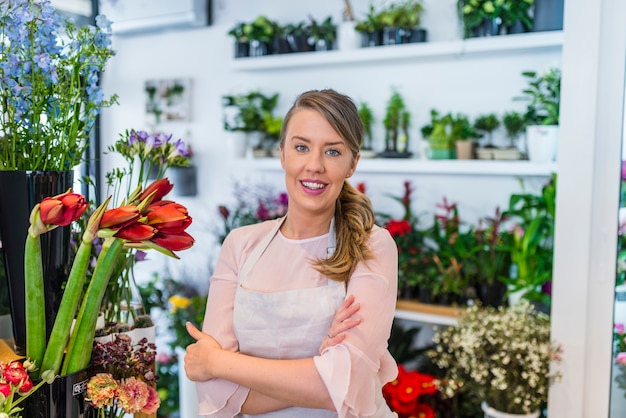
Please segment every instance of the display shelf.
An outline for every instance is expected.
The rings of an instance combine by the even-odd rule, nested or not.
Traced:
[[[362,173],[412,174],[461,175],[496,176],[547,177],[553,173],[557,172],[557,163],[536,163],[524,160],[516,161],[474,160],[431,160],[409,159],[367,158],[362,158],[359,163],[357,171]],[[239,159],[239,161],[251,169],[262,171],[268,171],[281,170],[280,161],[276,158]]]
[[[409,300],[405,300],[399,299],[396,304],[396,310],[395,317],[399,319],[404,319],[424,323],[439,325],[453,325],[457,323],[457,318],[461,309],[457,307],[440,305],[425,304]]]
[[[425,59],[468,56],[474,54],[497,54],[521,51],[561,48],[563,41],[563,31],[551,31],[547,32],[539,32],[458,40],[418,43],[361,48],[343,51],[335,50],[271,55],[259,57],[232,58],[231,68],[236,71],[257,71],[303,67],[367,63]]]

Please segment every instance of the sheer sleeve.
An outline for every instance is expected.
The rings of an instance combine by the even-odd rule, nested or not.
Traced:
[[[214,337],[227,350],[238,351],[238,345],[233,328],[233,317],[234,297],[237,284],[237,273],[239,269],[241,253],[235,249],[240,248],[241,235],[239,231],[228,235],[224,242],[213,274],[211,278],[204,321],[202,331]],[[214,379],[196,384],[200,415],[221,418],[221,417],[230,418],[238,414],[249,392],[249,389],[222,379]]]
[[[397,373],[397,366],[387,349],[395,310],[397,295],[397,246],[387,230],[376,227],[372,232],[369,244],[375,258],[358,265],[348,285],[347,294],[353,294],[361,307],[358,314],[361,318],[361,324],[347,332],[345,340],[340,344],[326,349],[322,354],[314,358],[315,365],[327,387],[340,418],[366,416],[374,415],[378,406],[375,401],[379,396],[378,392],[385,383],[394,379]]]

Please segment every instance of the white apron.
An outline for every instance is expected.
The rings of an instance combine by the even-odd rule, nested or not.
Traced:
[[[238,278],[238,285],[235,296],[233,321],[235,334],[239,343],[239,352],[265,358],[280,359],[291,359],[311,357],[318,355],[319,346],[329,330],[333,317],[345,298],[346,293],[344,283],[328,280],[327,286],[270,293],[255,292],[244,287],[245,278],[277,233],[285,218],[283,216],[272,230],[256,247],[244,263]],[[337,418],[337,413],[329,410],[293,407],[264,414],[252,415],[241,414],[237,417],[264,418]],[[335,250],[335,239],[334,222],[331,222],[327,252],[330,256]],[[378,402],[379,407],[376,416],[384,417],[389,415],[381,410],[390,412],[383,400],[381,392]]]

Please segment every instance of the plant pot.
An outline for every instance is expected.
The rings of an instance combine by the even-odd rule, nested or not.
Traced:
[[[6,278],[8,285],[16,353],[25,356],[26,340],[26,324],[24,274],[24,245],[30,223],[29,219],[32,208],[44,198],[63,193],[73,186],[73,171],[0,171],[0,239],[2,243]],[[70,267],[70,237],[71,229],[67,227],[59,227],[41,236],[41,242],[44,278],[44,290],[46,301],[45,311],[47,336],[49,336],[63,295],[63,285],[69,273]]]
[[[234,45],[234,54],[235,58],[246,57],[248,57],[250,52],[250,46],[249,42],[245,42],[237,41]]]
[[[273,49],[274,53],[279,54],[289,53],[292,52],[288,41],[287,38],[280,37],[276,37],[273,41]]]
[[[429,158],[433,160],[450,159],[454,159],[456,158],[456,154],[455,150],[443,149],[431,149],[430,152]]]
[[[564,4],[564,0],[535,0],[534,5],[533,32],[549,31],[556,30],[563,30]]]
[[[394,45],[402,43],[402,36],[403,32],[400,28],[394,27],[387,27],[382,30],[382,45]]]
[[[156,327],[154,324],[153,326],[144,328],[135,328],[127,333],[133,342],[135,344],[139,343],[145,337],[149,343],[155,343],[156,337]]]
[[[482,148],[482,147],[476,149],[476,158],[480,160],[493,160],[494,158],[494,149],[492,148]]]
[[[378,30],[372,32],[362,32],[361,35],[362,40],[361,45],[363,47],[372,47],[382,45],[382,31]]]
[[[485,418],[538,418],[540,415],[540,410],[529,414],[512,414],[499,411],[491,407],[484,401],[481,404],[481,409],[483,410]]]
[[[506,300],[505,296],[507,289],[507,285],[498,280],[494,280],[494,283],[479,283],[476,287],[477,297],[481,302],[483,306],[499,307],[506,304]]]
[[[470,37],[479,37],[496,36],[500,34],[501,26],[501,18],[489,18],[483,20],[482,24],[472,29],[470,33]]]
[[[337,32],[337,49],[341,51],[357,49],[361,46],[361,38],[358,33],[355,29],[356,21],[343,21],[338,25]]]
[[[249,56],[252,57],[264,56],[267,55],[272,54],[272,45],[269,43],[256,40],[250,40]]]
[[[25,409],[21,412],[23,417],[34,418],[80,418],[85,417],[87,402],[83,399],[83,395],[86,390],[87,383],[91,375],[87,369],[70,375],[57,377],[52,384],[45,384],[23,401],[21,405]]]
[[[518,160],[522,158],[521,152],[516,148],[497,148],[492,150],[493,154],[493,159],[498,160]]]
[[[190,166],[186,167],[172,167],[172,176],[174,185],[174,193],[178,196],[195,196],[197,193],[197,170],[195,166]]]
[[[475,142],[470,140],[456,140],[455,143],[457,159],[462,160],[469,160],[474,159],[475,155]]]
[[[530,161],[540,163],[547,163],[556,161],[558,148],[559,134],[559,125],[531,125],[526,128],[526,135],[528,151],[528,157]]]
[[[427,30],[420,28],[416,27],[410,30],[406,29],[400,29],[400,33],[401,43],[405,44],[406,43],[416,43],[427,42]]]
[[[309,52],[314,50],[314,45],[310,44],[306,35],[289,35],[287,38],[291,51],[296,52]]]

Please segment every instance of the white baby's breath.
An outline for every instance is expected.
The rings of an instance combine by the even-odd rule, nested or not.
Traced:
[[[529,414],[539,409],[545,404],[549,385],[561,375],[553,366],[560,358],[560,346],[550,341],[550,317],[536,310],[529,302],[523,301],[515,306],[498,308],[474,306],[468,308],[459,320],[457,325],[438,330],[433,339],[436,347],[428,353],[436,365],[445,371],[446,375],[442,381],[441,390],[444,396],[451,397],[460,391],[475,391],[492,407],[501,411],[514,414]]]

